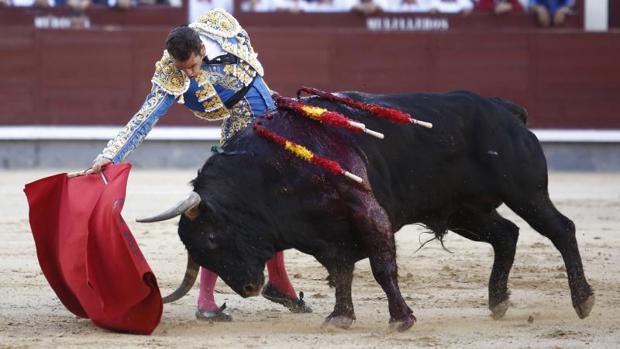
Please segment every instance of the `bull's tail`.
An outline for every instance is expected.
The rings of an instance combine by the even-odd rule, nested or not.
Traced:
[[[524,124],[527,124],[528,113],[525,108],[509,100],[498,97],[491,97],[491,100],[495,102],[503,107],[514,115],[518,117]]]

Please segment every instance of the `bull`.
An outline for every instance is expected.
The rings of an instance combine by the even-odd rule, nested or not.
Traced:
[[[176,293],[178,297],[188,290],[199,264],[214,271],[237,293],[244,297],[258,295],[264,280],[263,273],[265,262],[277,251],[293,248],[315,257],[329,272],[329,284],[335,288],[335,306],[325,323],[347,329],[355,318],[351,289],[354,263],[368,257],[373,275],[387,296],[391,327],[404,332],[417,320],[399,291],[394,234],[406,224],[420,223],[431,229],[439,239],[449,230],[472,240],[490,243],[494,251],[494,260],[488,286],[488,305],[494,318],[503,317],[509,305],[508,277],[514,260],[519,228],[496,211],[503,202],[537,231],[550,239],[564,260],[574,309],[581,319],[588,316],[594,304],[594,294],[584,275],[573,222],[558,211],[549,198],[547,165],[539,140],[526,127],[527,113],[524,108],[504,99],[483,97],[469,92],[457,91],[445,94],[415,94],[381,95],[352,92],[341,94],[356,100],[392,107],[433,123],[433,130],[407,125],[395,125],[365,112],[316,97],[304,99],[306,103],[336,111],[385,134],[384,141],[301,118],[294,111],[278,110],[260,121],[264,127],[339,162],[363,179],[361,186],[303,161],[257,135],[250,126],[242,130],[223,147],[224,152],[210,156],[193,181],[194,192],[176,207],[144,221],[157,221],[181,215],[178,233],[188,252],[188,276]]]

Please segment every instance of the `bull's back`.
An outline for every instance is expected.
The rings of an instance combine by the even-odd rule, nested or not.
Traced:
[[[379,140],[362,134],[355,136],[354,142],[359,145],[367,159],[369,179],[375,195],[381,205],[389,211],[396,226],[426,219],[425,215],[453,210],[467,200],[475,201],[479,197],[501,197],[499,183],[505,172],[518,172],[520,164],[534,156],[533,164],[539,164],[542,153],[535,137],[525,128],[526,110],[513,103],[499,98],[486,98],[470,92],[459,91],[443,94],[422,94],[376,95],[356,93],[345,93],[351,98],[394,108],[410,113],[414,118],[433,123],[433,128],[429,129],[410,124],[399,125],[366,113],[352,112],[349,108],[331,106],[366,124],[370,128],[385,134],[385,139]]]
[[[394,108],[410,113],[414,118],[433,123],[433,128],[429,129],[410,124],[396,124],[376,116],[336,103],[314,98],[305,99],[307,103],[333,110],[364,123],[368,128],[384,133],[385,139],[380,140],[363,133],[355,133],[322,124],[287,111],[281,111],[262,121],[264,127],[305,146],[317,154],[337,161],[351,172],[364,175],[358,171],[366,171],[374,196],[388,213],[395,229],[405,224],[440,219],[429,215],[447,215],[469,200],[474,201],[479,197],[499,197],[499,184],[506,173],[521,171],[519,165],[531,157],[531,153],[541,154],[537,140],[525,127],[523,120],[514,107],[507,108],[503,100],[487,98],[468,92],[453,92],[445,94],[422,94],[376,95],[357,93],[345,93],[352,98]],[[268,176],[270,182],[277,181],[273,186],[294,188],[294,192],[289,190],[291,202],[286,205],[290,210],[305,212],[315,207],[316,199],[301,201],[297,198],[320,198],[322,207],[330,207],[325,217],[313,221],[328,221],[339,213],[337,221],[344,219],[346,202],[340,203],[327,182],[340,183],[346,192],[351,184],[345,180],[329,179],[324,182],[314,180],[325,177],[325,171],[304,161],[295,161],[288,167],[280,165],[290,162],[291,155],[259,137],[250,128],[241,132],[230,142],[227,151],[252,150],[259,167],[264,163],[269,168],[275,166],[278,172]],[[335,232],[328,231],[326,235],[333,239]]]

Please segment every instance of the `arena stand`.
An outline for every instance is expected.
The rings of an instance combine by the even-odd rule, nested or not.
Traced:
[[[291,96],[301,84],[328,90],[361,90],[380,93],[415,92],[441,92],[458,89],[472,90],[482,94],[502,96],[528,107],[530,125],[545,144],[552,169],[620,169],[620,116],[620,65],[620,9],[616,2],[610,1],[610,30],[603,32],[583,31],[583,2],[579,0],[576,13],[563,28],[540,29],[527,13],[510,13],[497,16],[488,11],[475,11],[467,16],[456,14],[410,14],[386,13],[367,16],[351,13],[241,12],[241,2],[235,2],[236,16],[248,31],[265,67],[270,88]],[[187,21],[187,1],[179,8],[152,6],[122,11],[105,8],[87,8],[91,28],[83,30],[41,28],[42,18],[63,18],[69,9],[0,8],[0,75],[0,168],[28,167],[84,166],[140,106],[148,90],[154,62],[160,57],[166,32],[173,26]],[[216,124],[206,125],[176,105],[148,137],[153,140],[139,149],[135,161],[140,166],[198,166],[208,152],[207,143],[217,140]],[[180,155],[178,159],[161,159],[149,155],[149,148],[169,146],[171,142],[188,151],[200,143],[205,152],[194,156]],[[56,154],[74,148],[80,145],[71,162]],[[587,161],[572,161],[569,155],[578,151]]]

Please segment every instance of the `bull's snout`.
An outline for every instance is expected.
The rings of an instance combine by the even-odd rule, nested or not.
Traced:
[[[237,292],[244,297],[249,297],[258,296],[261,292],[264,281],[264,276],[262,270],[256,277],[245,281],[242,288],[241,293]]]
[[[250,284],[246,284],[243,288],[244,293],[243,297],[249,297],[258,296],[262,288],[262,283],[248,283]]]

